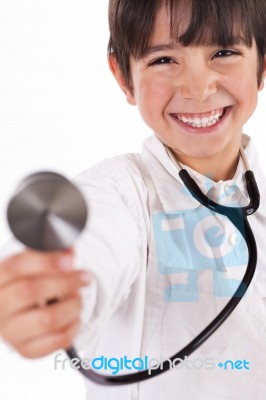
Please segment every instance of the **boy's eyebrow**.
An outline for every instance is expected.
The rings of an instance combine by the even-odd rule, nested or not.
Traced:
[[[147,56],[153,53],[159,52],[162,51],[177,49],[182,47],[181,45],[177,43],[169,42],[170,43],[165,43],[157,44],[150,46],[147,47],[143,53],[141,57],[145,58]],[[233,45],[247,46],[245,39],[241,37],[237,38],[239,39],[236,39],[234,44]],[[211,46],[216,47],[214,46],[219,46],[218,44],[214,44]]]
[[[144,57],[150,54],[157,52],[168,50],[172,50],[176,48],[181,47],[176,43],[161,43],[163,44],[159,44],[147,47],[142,55]]]

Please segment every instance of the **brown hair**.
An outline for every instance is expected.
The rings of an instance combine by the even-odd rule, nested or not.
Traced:
[[[108,47],[108,51],[114,55],[125,80],[127,87],[131,88],[130,59],[131,54],[136,59],[141,58],[148,46],[157,12],[164,5],[170,14],[170,35],[173,40],[177,40],[184,46],[193,45],[217,45],[223,47],[231,46],[241,39],[247,47],[251,48],[254,37],[257,46],[258,58],[258,87],[261,83],[264,66],[264,59],[266,52],[266,0],[109,0],[109,21],[110,37]],[[191,18],[186,31],[179,37],[179,21],[182,21],[182,11],[186,10],[189,5]]]

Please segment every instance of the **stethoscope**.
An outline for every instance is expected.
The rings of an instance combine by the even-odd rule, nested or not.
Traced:
[[[9,226],[15,237],[28,247],[43,251],[50,251],[68,248],[85,226],[87,217],[87,208],[85,200],[77,187],[61,175],[50,172],[39,172],[25,179],[19,186],[15,194],[10,201],[7,212]],[[247,218],[259,208],[260,196],[253,172],[251,171],[242,147],[240,153],[246,169],[245,176],[250,202],[246,207],[233,207],[220,205],[207,197],[188,173],[174,157],[170,149],[166,148],[168,154],[179,170],[179,175],[186,187],[194,198],[205,207],[212,211],[227,217],[238,230],[244,239],[248,248],[249,258],[247,268],[243,278],[232,298],[211,323],[185,347],[167,360],[158,368],[151,371],[145,370],[134,373],[117,376],[102,375],[84,368],[80,359],[74,347],[67,349],[66,353],[71,360],[75,358],[75,364],[81,374],[99,385],[123,385],[135,383],[152,378],[170,369],[169,359],[177,364],[190,355],[212,335],[230,315],[243,297],[249,286],[255,272],[257,260],[257,251],[255,239]],[[49,304],[58,300],[53,299]]]

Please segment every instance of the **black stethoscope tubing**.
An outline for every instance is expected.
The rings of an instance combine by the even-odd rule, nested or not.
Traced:
[[[211,323],[186,346],[176,354],[169,358],[172,361],[179,359],[176,365],[192,353],[208,339],[221,325],[230,315],[241,300],[246,292],[251,282],[255,272],[257,260],[257,249],[255,239],[246,216],[252,215],[258,208],[260,203],[260,196],[258,188],[253,172],[249,169],[247,161],[241,147],[240,151],[242,158],[248,169],[245,173],[245,177],[250,200],[249,205],[242,207],[236,207],[224,206],[217,203],[208,198],[201,190],[185,169],[181,168],[179,175],[192,196],[204,206],[216,213],[226,216],[239,231],[247,244],[249,258],[245,274],[242,280],[233,296],[227,304]],[[70,359],[76,359],[75,364],[81,374],[95,383],[103,385],[121,385],[132,384],[152,378],[170,369],[170,365],[167,359],[162,364],[162,368],[155,369],[151,371],[145,370],[134,373],[117,376],[102,375],[90,370],[83,368],[82,362],[79,357],[75,349],[72,347],[65,351]]]

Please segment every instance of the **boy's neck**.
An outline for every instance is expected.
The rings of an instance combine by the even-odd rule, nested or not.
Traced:
[[[175,155],[180,162],[201,174],[213,180],[214,182],[231,180],[234,176],[237,168],[240,155],[239,153],[240,143],[238,145],[231,147],[223,152],[215,156],[198,159],[186,157],[183,157],[179,155]]]
[[[203,175],[208,177],[215,182],[231,180],[234,176],[236,171],[239,159],[239,153],[236,157],[225,165],[221,165],[221,161],[215,160],[212,162],[208,162],[206,166],[206,161],[201,163],[198,160],[195,166],[194,163],[190,163],[190,165],[186,164],[187,165],[194,170]]]

